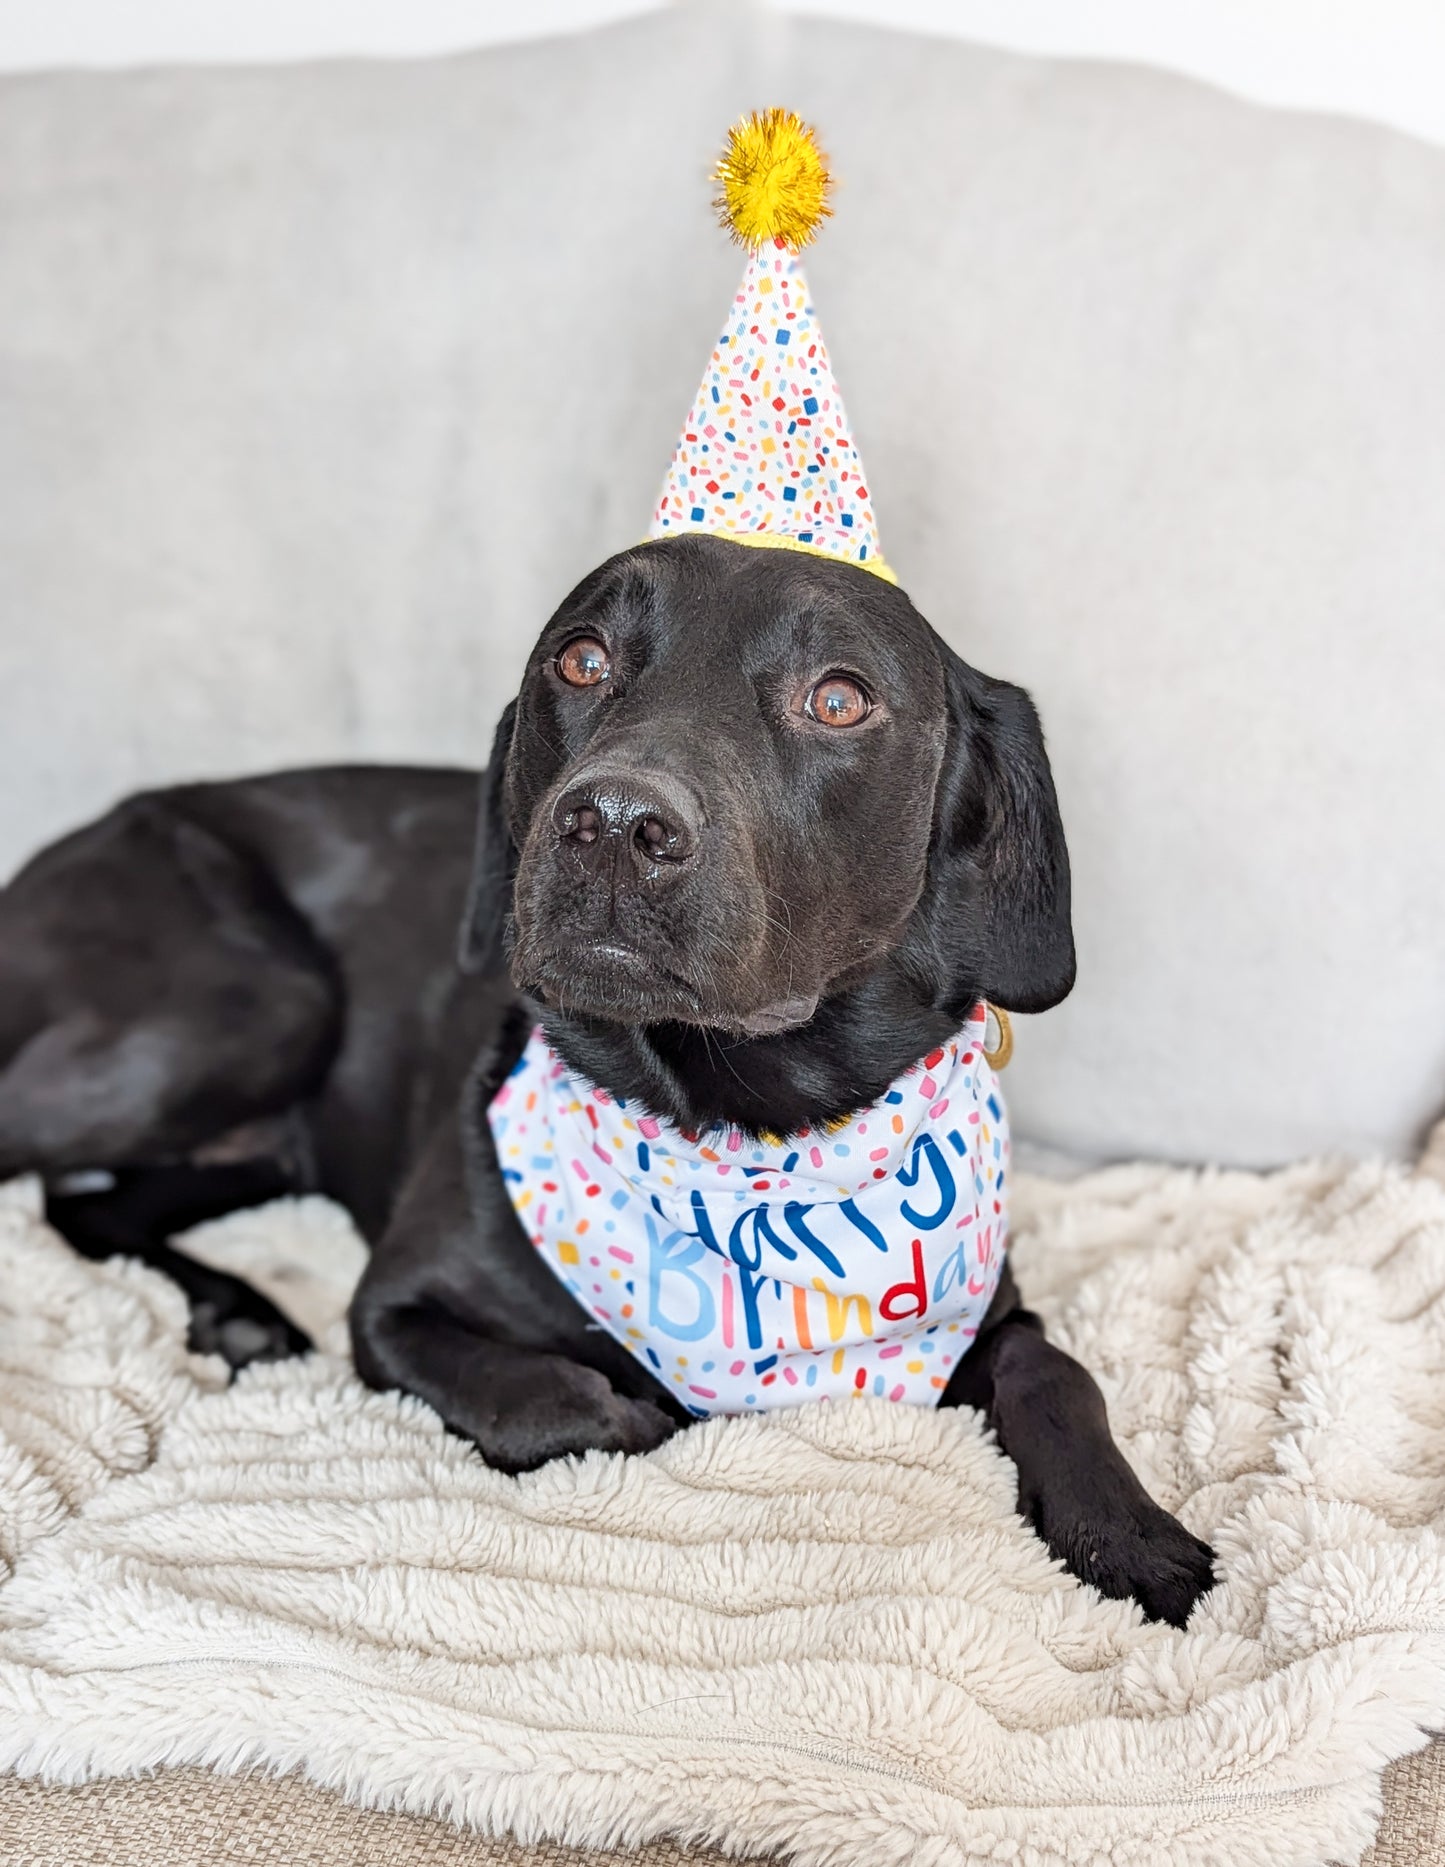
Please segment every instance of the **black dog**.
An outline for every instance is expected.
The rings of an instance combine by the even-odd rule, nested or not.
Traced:
[[[817,557],[693,536],[624,552],[582,583],[541,634],[482,781],[481,835],[470,866],[476,778],[456,772],[365,769],[306,772],[144,796],[41,854],[0,895],[0,1173],[44,1172],[54,1220],[84,1251],[137,1251],[186,1280],[203,1340],[241,1324],[274,1352],[294,1345],[294,1332],[254,1294],[200,1271],[165,1244],[182,1224],[289,1188],[320,1188],[346,1203],[375,1246],[351,1313],[357,1367],[368,1383],[422,1395],[493,1464],[514,1472],[587,1448],[642,1452],[686,1421],[673,1396],[586,1314],[532,1250],[501,1179],[485,1111],[539,1016],[556,1048],[585,1076],[688,1130],[719,1122],[782,1133],[849,1115],[959,1028],[976,1000],[1037,1012],[1062,999],[1074,979],[1067,854],[1037,719],[1024,693],[966,668],[893,586]],[[1211,1582],[1211,1552],[1150,1500],[1113,1443],[1095,1382],[1045,1337],[1006,1273],[983,1328],[941,1398],[982,1409],[1019,1471],[1019,1508],[1075,1574],[1178,1625]]]

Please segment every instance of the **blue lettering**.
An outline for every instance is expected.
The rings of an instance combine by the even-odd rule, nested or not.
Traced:
[[[649,1298],[649,1323],[674,1339],[686,1341],[699,1340],[712,1331],[715,1317],[715,1301],[707,1283],[690,1267],[703,1258],[705,1247],[697,1237],[677,1229],[662,1233],[651,1214],[643,1213],[649,1248],[648,1276]],[[695,1313],[690,1320],[677,1320],[663,1312],[663,1279],[667,1276],[681,1278],[691,1287],[695,1300]]]
[[[886,1253],[888,1249],[887,1241],[879,1229],[859,1211],[852,1199],[843,1199],[838,1206],[845,1218],[881,1252]]]
[[[903,1186],[912,1187],[919,1183],[923,1160],[927,1160],[935,1179],[939,1204],[935,1211],[920,1212],[905,1201],[900,1208],[903,1217],[912,1225],[924,1230],[931,1230],[941,1226],[955,1208],[956,1192],[954,1177],[941,1150],[932,1135],[924,1133],[917,1138],[909,1166],[899,1168],[897,1177]]]
[[[814,1208],[801,1202],[788,1202],[784,1208],[784,1219],[799,1241],[814,1253],[833,1275],[839,1278],[844,1276],[843,1266],[832,1250],[812,1234],[804,1221]]]

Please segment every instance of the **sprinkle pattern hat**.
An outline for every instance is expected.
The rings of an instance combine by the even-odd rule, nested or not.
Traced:
[[[775,109],[748,117],[735,126],[714,175],[723,190],[716,204],[723,224],[749,252],[745,274],[671,462],[649,535],[657,539],[703,530],[748,545],[789,548],[841,559],[896,582],[881,554],[867,480],[850,430],[798,257],[830,210],[827,201],[831,177],[812,130],[791,112]]]

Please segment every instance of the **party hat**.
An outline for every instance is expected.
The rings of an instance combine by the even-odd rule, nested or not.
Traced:
[[[723,190],[716,204],[723,224],[749,252],[744,277],[677,446],[650,529],[653,539],[703,530],[742,544],[808,551],[842,560],[896,582],[881,554],[867,481],[807,289],[799,254],[828,214],[830,176],[813,131],[791,112],[775,109],[749,116],[734,127],[714,175]]]

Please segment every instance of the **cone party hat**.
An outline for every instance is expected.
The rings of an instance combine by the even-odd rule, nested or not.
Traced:
[[[672,459],[649,533],[655,539],[704,530],[742,544],[803,550],[848,562],[895,582],[880,552],[870,493],[807,289],[799,254],[828,213],[829,168],[811,129],[790,111],[769,110],[736,124],[714,174],[723,189],[717,204],[723,224],[748,251],[747,268]]]

